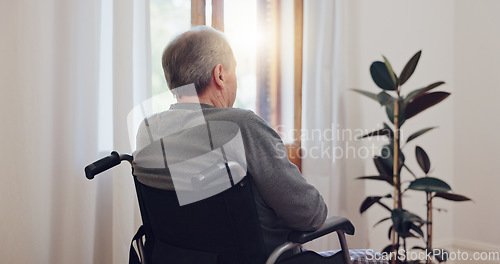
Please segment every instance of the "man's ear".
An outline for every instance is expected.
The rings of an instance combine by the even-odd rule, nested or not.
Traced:
[[[221,64],[217,64],[214,69],[213,72],[213,76],[214,80],[217,85],[218,86],[222,87],[224,84],[225,79],[224,76],[224,69],[222,65]]]

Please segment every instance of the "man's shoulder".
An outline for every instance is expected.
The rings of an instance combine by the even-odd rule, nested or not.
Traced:
[[[245,127],[252,124],[261,123],[261,124],[266,122],[251,110],[239,108],[216,108],[218,109],[211,108],[211,111],[206,111],[205,116],[208,121],[215,120],[220,120],[233,122],[237,124],[241,127]]]
[[[226,107],[228,108],[215,108],[221,111],[220,112],[230,116],[239,117],[244,117],[248,115],[255,115],[253,111],[248,109],[238,108]]]
[[[220,112],[216,114],[212,113],[205,115],[207,121],[228,121],[233,123],[237,125],[241,132],[244,138],[249,139],[260,141],[266,141],[270,139],[280,139],[279,135],[270,127],[266,121],[252,111],[250,110],[235,108],[226,108],[218,110]]]

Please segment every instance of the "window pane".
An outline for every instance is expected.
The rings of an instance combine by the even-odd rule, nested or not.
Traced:
[[[256,54],[257,42],[260,38],[257,29],[257,4],[256,0],[229,0],[224,2],[224,30],[228,38],[237,61],[237,66],[236,70],[238,81],[238,90],[235,105],[235,107],[250,109],[256,112]]]
[[[294,125],[294,21],[294,1],[281,1],[280,24],[281,37],[280,54],[280,67],[281,73],[280,78],[281,94],[280,92],[281,100],[281,126],[279,126],[282,137],[285,144],[293,143],[294,141],[293,135]]]
[[[172,94],[168,91],[161,63],[161,59],[163,51],[167,44],[176,36],[188,30],[191,25],[191,1],[187,0],[150,0],[150,19],[151,41],[152,69],[152,93],[154,96],[153,104],[154,112],[165,110],[171,103],[176,102]]]
[[[238,93],[235,106],[253,110],[271,125],[280,132],[285,143],[294,143],[294,130],[294,37],[294,0],[285,1],[267,0],[232,0],[224,2],[224,22],[225,32],[233,48],[237,61]],[[277,85],[278,94],[272,92],[271,85]],[[277,63],[278,71],[273,70]],[[279,98],[272,99],[273,95]]]

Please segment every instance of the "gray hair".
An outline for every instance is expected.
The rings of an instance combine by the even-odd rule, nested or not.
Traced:
[[[192,28],[188,31],[178,36],[168,44],[163,53],[162,60],[162,64],[167,84],[170,90],[189,84],[194,83],[197,93],[201,94],[211,81],[213,71],[216,65],[221,64],[227,69],[231,64],[234,57],[231,47],[222,32],[207,26],[197,26]]]

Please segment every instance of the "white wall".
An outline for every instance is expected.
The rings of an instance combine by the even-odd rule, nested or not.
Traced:
[[[475,203],[456,204],[453,208],[454,228],[453,226],[454,242],[458,247],[484,251],[489,250],[500,251],[500,229],[497,224],[500,218],[500,197],[499,193],[500,183],[500,175],[497,164],[500,158],[500,140],[497,133],[500,129],[500,121],[498,108],[500,97],[500,15],[500,1],[492,0],[483,0],[480,5],[474,1],[459,0],[455,4],[455,62],[454,127],[454,185],[456,189],[474,199]]]
[[[380,91],[370,78],[369,67],[373,60],[381,60],[383,54],[390,60],[395,71],[400,73],[408,59],[418,50],[423,50],[420,62],[414,74],[402,89],[402,94],[441,79],[448,84],[438,89],[453,93],[450,97],[438,105],[407,121],[403,127],[403,138],[421,128],[439,125],[439,129],[431,132],[414,141],[426,150],[430,157],[433,170],[431,175],[439,177],[450,184],[454,192],[472,197],[476,202],[455,203],[436,199],[434,205],[449,212],[434,213],[434,245],[448,248],[452,247],[473,250],[487,249],[500,251],[500,228],[494,228],[500,216],[500,196],[496,193],[500,185],[500,176],[494,162],[499,158],[500,139],[495,133],[500,129],[500,122],[495,108],[500,97],[500,19],[500,1],[487,1],[453,0],[439,1],[354,0],[349,3],[349,27],[350,86],[374,92]],[[381,108],[371,100],[353,93],[346,96],[350,129],[361,128],[370,130],[379,126],[382,121],[388,122]],[[350,213],[359,224],[368,229],[367,246],[379,250],[390,241],[386,238],[389,222],[372,229],[372,225],[387,214],[383,209],[371,208],[364,218],[358,220],[354,215],[359,207],[361,198],[350,195],[356,203],[350,203]],[[425,199],[423,194],[412,192],[405,200],[405,207],[425,217]],[[365,195],[385,194],[391,191],[385,184],[376,184],[365,182]],[[408,165],[415,171],[421,173],[414,156],[415,143],[404,148]],[[367,158],[364,162],[364,174],[369,175],[376,173],[372,160]],[[361,190],[355,183],[350,189],[352,193]],[[402,176],[410,181],[410,175]],[[348,175],[353,179],[358,175]]]

